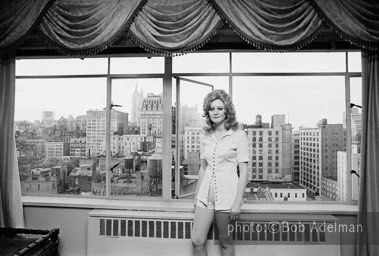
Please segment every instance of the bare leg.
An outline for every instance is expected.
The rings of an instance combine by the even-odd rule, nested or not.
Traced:
[[[196,206],[195,213],[194,224],[192,234],[193,255],[196,256],[206,256],[207,254],[206,247],[207,237],[209,230],[210,227],[213,222],[214,216],[214,210],[210,209],[208,209]]]
[[[226,256],[234,256],[235,254],[233,242],[233,235],[231,232],[229,235],[228,226],[228,225],[232,223],[229,218],[229,212],[222,212],[216,211],[216,221],[218,232],[221,248],[221,255]]]

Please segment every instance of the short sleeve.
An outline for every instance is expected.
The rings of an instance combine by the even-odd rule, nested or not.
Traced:
[[[200,159],[205,159],[204,154],[204,142],[205,138],[204,134],[200,136]]]
[[[238,163],[247,162],[249,161],[248,150],[248,138],[246,134],[242,129],[241,131],[241,135],[239,136],[239,140],[237,148],[237,161]]]

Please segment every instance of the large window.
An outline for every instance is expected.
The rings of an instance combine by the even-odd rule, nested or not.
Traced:
[[[196,53],[175,57],[104,57],[83,59],[21,59],[16,62],[16,139],[21,182],[23,194],[63,194],[108,197],[148,197],[186,199],[193,198],[196,186],[199,167],[200,140],[204,123],[202,107],[204,96],[213,89],[224,89],[232,95],[237,113],[237,118],[249,139],[249,182],[245,194],[247,201],[346,201],[357,200],[358,178],[360,165],[361,101],[360,52],[307,52],[285,53],[241,52],[218,52],[214,53]],[[166,115],[169,108],[171,115]]]

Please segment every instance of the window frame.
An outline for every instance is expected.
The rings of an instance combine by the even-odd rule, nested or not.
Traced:
[[[107,89],[106,98],[108,107],[111,103],[111,89],[112,81],[116,79],[153,78],[161,78],[163,82],[163,152],[162,167],[164,171],[162,173],[162,197],[158,198],[143,198],[151,200],[178,201],[172,197],[171,184],[172,175],[171,171],[172,161],[171,155],[172,137],[173,132],[171,124],[172,112],[171,106],[173,105],[172,98],[174,86],[172,82],[175,77],[191,77],[214,76],[228,77],[229,83],[229,94],[233,97],[233,78],[240,76],[310,76],[345,76],[345,92],[347,136],[347,148],[351,148],[351,115],[349,115],[350,103],[350,79],[362,76],[361,72],[349,72],[349,58],[348,53],[358,51],[356,50],[345,50],[345,54],[346,68],[344,72],[289,72],[285,73],[277,72],[264,73],[252,72],[232,72],[232,58],[234,52],[241,52],[239,51],[225,51],[222,51],[229,54],[229,72],[223,72],[215,73],[211,72],[197,73],[173,73],[173,57],[164,57],[164,73],[140,74],[110,74],[110,59],[119,56],[109,55],[101,55],[93,56],[93,58],[108,58],[108,74],[74,75],[39,75],[35,76],[27,75],[16,76],[16,79],[31,79],[35,78],[39,79],[66,78],[96,78],[101,77],[107,79]],[[110,120],[110,111],[107,107],[106,125],[107,124],[106,155],[107,171],[110,167]],[[113,199],[110,195],[110,183],[109,172],[107,172],[106,184],[106,199]],[[18,57],[18,59],[55,59],[60,57],[39,57]],[[352,154],[351,150],[347,150],[347,158],[351,160]],[[147,57],[156,55],[142,54],[137,54],[140,57]],[[124,54],[122,56],[129,57],[127,56],[135,57],[136,54]],[[347,160],[347,168],[351,170],[351,163]],[[348,181],[349,187],[351,187],[351,177],[348,175]],[[322,52],[342,52],[336,51],[326,50]],[[351,192],[351,188],[347,197],[351,199]],[[351,200],[342,203],[351,203]],[[313,203],[309,201],[302,203]],[[96,196],[91,196],[91,198],[96,198]],[[335,201],[330,202],[335,204]]]

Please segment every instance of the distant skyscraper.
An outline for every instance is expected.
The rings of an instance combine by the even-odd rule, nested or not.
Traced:
[[[362,129],[362,115],[358,108],[351,108],[351,126],[352,138],[352,142],[356,144],[360,144]],[[345,128],[347,127],[346,122],[346,112],[344,112],[343,115],[343,128]]]
[[[54,112],[50,111],[43,111],[42,114],[42,122],[41,122],[43,126],[48,127],[52,127],[54,123]]]
[[[197,105],[193,106],[183,105],[180,109],[181,121],[180,119],[181,127],[181,132],[184,133],[184,128],[187,127],[198,127],[202,126],[202,123],[199,123],[199,118],[200,114],[199,114]]]
[[[80,115],[82,116],[77,116],[75,119],[75,129],[79,129],[83,131],[87,130],[86,129],[86,124],[87,116],[85,115]]]
[[[139,117],[143,101],[144,98],[142,89],[142,87],[140,92],[138,92],[137,88],[137,84],[135,87],[135,91],[134,91],[132,96],[131,115],[131,121],[139,126],[140,126]]]
[[[72,115],[69,115],[67,119],[67,130],[70,131],[74,131],[75,129],[75,120]]]

